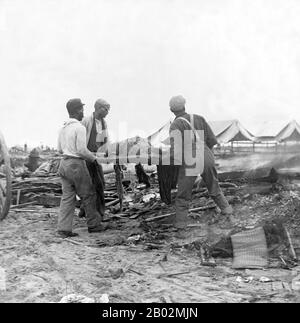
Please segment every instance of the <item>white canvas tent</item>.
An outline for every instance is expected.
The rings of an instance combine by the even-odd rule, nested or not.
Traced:
[[[212,130],[217,138],[219,144],[225,144],[231,142],[254,141],[254,136],[237,120],[228,120],[226,121],[212,121],[208,122]]]
[[[300,125],[294,120],[290,122],[277,134],[276,139],[279,142],[300,141]]]
[[[270,142],[277,142],[276,137],[285,126],[286,126],[287,122],[286,120],[270,120],[266,121],[258,122],[250,128],[255,135],[255,141],[259,143]]]
[[[284,120],[269,120],[267,121],[259,122],[251,128],[251,129],[255,135],[255,141],[259,143],[270,142],[279,142],[296,141],[300,141],[300,125],[294,120],[290,121]]]
[[[237,120],[230,120],[226,121],[214,121],[208,122],[213,131],[216,136],[219,143],[222,144],[231,142],[246,141],[254,141],[254,136]],[[156,132],[147,138],[150,140],[152,146],[157,147],[161,146],[168,145],[169,141],[168,142],[169,136],[169,129],[172,121],[170,120]]]
[[[169,130],[172,123],[172,121],[170,120],[157,131],[148,137],[149,142],[150,142],[153,147],[164,147],[164,146],[169,144]]]

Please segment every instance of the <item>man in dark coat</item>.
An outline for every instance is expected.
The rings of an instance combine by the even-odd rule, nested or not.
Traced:
[[[182,135],[182,142],[184,142],[184,135],[185,131],[192,131],[192,133],[196,133],[198,131],[203,131],[204,139],[203,147],[203,152],[198,152],[203,159],[204,163],[203,171],[201,175],[206,185],[210,195],[220,209],[222,214],[229,217],[233,212],[232,208],[228,203],[219,186],[214,157],[212,150],[213,147],[217,142],[216,138],[206,120],[201,115],[190,115],[185,110],[185,99],[181,96],[175,96],[169,101],[170,109],[176,117],[170,127],[170,134],[175,131],[180,131]],[[175,226],[179,228],[185,228],[189,206],[192,196],[192,191],[197,175],[191,176],[187,176],[187,166],[184,164],[179,167],[178,182],[178,189],[175,203],[176,207]],[[173,151],[176,148],[172,147]]]

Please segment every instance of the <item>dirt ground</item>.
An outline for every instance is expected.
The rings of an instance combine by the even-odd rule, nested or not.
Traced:
[[[148,215],[142,215],[136,219],[118,218],[110,214],[110,221],[112,228],[102,233],[88,234],[84,219],[75,217],[74,231],[80,234],[78,238],[62,239],[56,233],[58,208],[48,209],[36,206],[27,212],[17,212],[12,210],[6,220],[0,223],[0,267],[6,271],[6,290],[0,290],[0,302],[35,302],[58,302],[65,296],[71,294],[80,294],[93,299],[98,302],[103,294],[107,294],[111,303],[123,302],[128,303],[147,302],[176,303],[185,302],[208,303],[272,302],[295,303],[300,301],[300,292],[292,289],[292,279],[300,274],[300,265],[287,269],[281,268],[279,259],[270,259],[269,268],[262,270],[233,270],[231,258],[216,258],[214,267],[202,266],[199,255],[191,246],[192,242],[199,240],[209,243],[216,242],[232,229],[216,210],[208,210],[192,215],[189,229],[182,236],[172,228],[157,221],[147,225],[143,221]],[[264,192],[258,195],[256,189],[250,190],[247,183],[238,188],[233,195],[232,190],[224,190],[234,209],[234,222],[237,227],[250,228],[267,219],[282,217],[290,231],[297,237],[300,220],[300,205],[299,201],[300,191],[296,185],[282,188],[277,192],[270,194]],[[260,281],[263,276],[268,278],[266,282]],[[192,201],[197,201],[197,193]]]

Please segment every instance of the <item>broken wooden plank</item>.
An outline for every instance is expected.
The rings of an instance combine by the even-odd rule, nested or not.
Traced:
[[[149,218],[144,221],[149,222],[165,218],[176,214],[175,212],[167,214],[166,214],[153,217]]]
[[[21,193],[21,189],[18,189],[17,194],[16,206],[17,205],[19,205]]]
[[[140,276],[141,276],[145,275],[133,269],[130,268],[126,271],[134,273]]]
[[[156,277],[159,278],[167,277],[171,277],[187,274],[189,274],[193,271],[189,270],[188,271],[176,272],[170,273],[166,273],[160,274]]]
[[[193,267],[185,270],[184,268],[182,271],[172,272],[171,273],[165,272],[158,275],[157,274],[157,278],[161,278],[174,277],[178,276],[195,272],[199,272],[197,274],[202,277],[211,277],[211,276],[208,272],[204,272],[200,265],[196,267]],[[166,270],[162,264],[161,265],[161,261],[157,263],[161,266],[160,267],[165,271]]]
[[[204,211],[210,209],[216,208],[216,205],[215,204],[212,204],[204,206],[191,209],[188,211],[191,212]]]
[[[13,212],[20,212],[29,213],[27,212],[31,213],[35,213],[40,211],[40,209],[24,209],[20,208],[22,209],[12,209]]]
[[[213,204],[205,206],[189,209],[189,212],[205,211],[206,210],[216,208],[216,206],[215,204],[211,205]],[[177,213],[174,212],[170,213],[153,217],[149,218],[144,221],[149,222],[165,218],[176,214]]]
[[[196,223],[191,223],[193,224],[188,224],[187,227],[192,228],[200,228],[204,225]]]
[[[109,216],[109,219],[127,219],[126,215],[124,214],[113,214]]]
[[[293,245],[291,237],[286,227],[284,228],[285,230],[285,232],[287,236],[289,243],[291,252],[294,260],[297,260],[297,256]]]
[[[115,200],[115,198],[111,197],[105,197],[105,202],[107,203]]]
[[[13,205],[9,208],[12,209],[19,209],[19,208],[21,209],[22,207],[32,205],[36,203],[37,202],[33,201],[31,202],[24,203],[22,204]]]
[[[41,279],[42,279],[47,282],[50,281],[48,279],[40,275],[35,273],[31,273],[31,275],[32,275]]]
[[[238,188],[238,185],[234,184],[236,183],[224,182],[219,182],[219,186],[222,188]]]
[[[105,206],[108,207],[117,205],[119,203],[119,199],[120,198],[116,199],[106,204]]]

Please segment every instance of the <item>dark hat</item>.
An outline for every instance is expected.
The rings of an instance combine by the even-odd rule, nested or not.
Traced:
[[[73,98],[75,99],[71,99],[67,102],[66,106],[69,113],[72,113],[77,111],[81,109],[84,105],[81,101],[81,99],[77,98]]]

